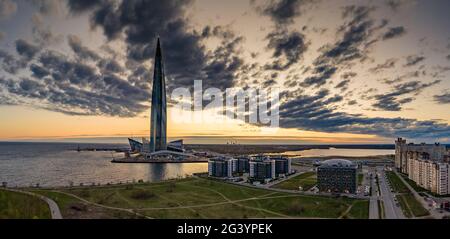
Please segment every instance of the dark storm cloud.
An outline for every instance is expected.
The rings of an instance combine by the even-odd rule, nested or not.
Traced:
[[[375,98],[377,102],[371,105],[377,109],[388,111],[398,111],[402,110],[402,105],[408,103],[412,102],[415,98],[409,97],[400,99],[399,97],[407,95],[412,94],[416,96],[422,92],[423,90],[441,82],[437,80],[430,83],[422,83],[419,81],[413,81],[401,84],[395,85],[394,89],[391,93],[383,94],[376,95]]]
[[[0,57],[1,69],[11,74],[15,74],[19,70],[26,67],[27,63],[27,61],[23,59],[18,59],[14,56],[7,52],[1,49],[0,50]]]
[[[343,15],[344,19],[350,19],[338,29],[338,34],[342,36],[340,39],[333,44],[329,44],[322,47],[322,53],[314,62],[315,71],[313,71],[314,75],[307,78],[301,84],[301,86],[306,87],[314,86],[318,87],[323,85],[338,71],[339,67],[343,67],[348,63],[354,60],[366,58],[366,52],[365,43],[368,41],[375,30],[374,21],[369,16],[370,12],[373,11],[373,8],[364,6],[356,6],[352,5],[344,8]]]
[[[26,58],[27,59],[32,59],[40,50],[40,48],[22,39],[18,39],[20,40],[16,40],[15,44],[16,46],[16,50],[19,55]]]
[[[38,100],[42,103],[35,106],[42,108],[71,115],[102,115],[124,117],[134,117],[148,108],[142,103],[146,101],[150,98],[148,87],[141,87],[149,83],[149,79],[137,78],[133,81],[122,78],[112,73],[115,68],[107,65],[115,65],[112,63],[98,64],[109,71],[90,65],[77,60],[73,60],[62,54],[54,51],[46,50],[36,58],[37,62],[30,65],[30,69],[32,76],[40,80],[35,80],[27,78],[21,78],[14,80],[4,80],[0,82],[0,87],[5,88],[9,94],[33,100]],[[108,60],[103,59],[99,62],[108,62]]]
[[[280,107],[280,126],[286,128],[296,128],[300,129],[333,133],[340,132],[363,134],[370,134],[388,137],[431,138],[447,137],[450,132],[450,126],[434,121],[421,121],[410,119],[397,118],[367,117],[360,115],[337,112],[335,107],[328,105],[332,102],[339,102],[341,99],[334,97],[328,99],[329,91],[323,90],[312,96],[300,95],[294,99],[287,102],[283,102]]]
[[[275,32],[269,33],[266,39],[270,40],[269,41],[267,48],[273,50],[273,55],[274,61],[270,64],[266,64],[266,69],[279,70],[285,70],[294,64],[298,62],[302,58],[303,54],[307,49],[309,44],[305,43],[303,34],[298,32],[276,31]]]
[[[307,49],[309,44],[307,43],[303,34],[297,31],[290,31],[286,28],[293,23],[295,18],[301,14],[301,8],[305,5],[312,2],[312,0],[273,0],[269,2],[255,7],[261,15],[269,16],[275,24],[274,29],[266,36],[266,40],[268,40],[267,49],[272,50],[273,52],[273,61],[265,65],[265,70],[271,70],[282,71],[286,70],[296,63],[298,63]]]
[[[243,61],[237,52],[239,48],[232,45],[236,42],[240,42],[241,38],[232,34],[225,34],[226,31],[212,27],[199,33],[190,29],[185,13],[186,8],[191,5],[192,1],[180,0],[172,0],[162,1],[152,0],[130,1],[109,1],[105,0],[87,4],[77,4],[73,1],[69,1],[69,8],[78,13],[85,11],[91,12],[91,26],[102,28],[104,34],[110,41],[123,36],[126,42],[128,59],[132,61],[141,62],[154,58],[156,38],[161,37],[165,65],[167,74],[169,78],[168,84],[169,88],[177,87],[192,86],[194,80],[204,80],[204,85],[217,87],[223,89],[236,83],[231,76],[236,75]],[[220,46],[212,51],[222,53],[227,50],[228,57],[224,54],[216,55],[207,51],[202,42],[206,38],[213,36],[222,40],[221,44],[228,47]]]
[[[221,45],[217,48],[214,51],[210,57],[211,61],[204,67],[203,71],[207,80],[202,81],[205,88],[216,87],[223,89],[227,88],[231,88],[234,84],[234,79],[236,78],[240,68],[244,65],[243,59],[237,56],[236,52],[239,45],[243,38],[239,37],[229,41],[223,41]]]
[[[115,73],[119,73],[124,72],[125,69],[115,60],[113,59],[103,59],[99,61],[97,65],[102,71],[103,72]],[[149,76],[148,80],[152,79]]]
[[[66,38],[68,39],[68,43],[72,50],[79,58],[83,60],[87,60],[90,59],[95,61],[100,59],[98,58],[100,58],[97,53],[82,45],[81,39],[78,37],[74,35],[70,35]]]
[[[340,28],[343,35],[342,39],[333,45],[325,47],[325,51],[323,57],[331,58],[338,62],[341,62],[363,57],[362,49],[359,49],[363,42],[367,40],[370,36],[373,24],[373,20],[369,18],[369,14],[373,9],[369,7],[361,6],[349,6],[344,9],[343,17],[351,17],[350,22]]]
[[[95,7],[107,1],[103,0],[68,0],[67,3],[69,9],[74,13],[80,13],[87,10],[90,10]]]
[[[279,24],[283,24],[292,23],[295,17],[299,16],[301,13],[301,6],[308,3],[313,2],[310,0],[271,0],[268,5],[263,6],[259,6],[261,13],[270,17],[275,23]]]
[[[316,75],[309,77],[307,77],[303,82],[299,84],[304,87],[316,86],[318,87],[324,85],[327,81],[330,78],[334,75],[337,70],[337,68],[329,64],[325,64],[316,67],[313,73]]]
[[[405,28],[403,26],[400,26],[391,28],[383,35],[382,39],[385,40],[391,39],[394,38],[399,37],[405,34],[406,32]]]
[[[411,56],[407,56],[406,61],[405,67],[406,65],[407,67],[416,65],[421,62],[425,60],[425,57],[421,56],[413,55],[409,55]]]
[[[450,104],[450,91],[448,91],[440,95],[435,95],[434,98],[435,101],[440,104]]]
[[[40,66],[35,64],[31,64],[30,67],[30,71],[32,72],[32,76],[37,77],[35,78],[42,79],[44,77],[49,75],[51,73],[48,70]]]

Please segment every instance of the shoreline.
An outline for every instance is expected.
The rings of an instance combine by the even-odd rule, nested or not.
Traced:
[[[169,163],[173,164],[190,163],[207,163],[208,161],[208,159],[191,160],[177,160],[161,159],[156,160],[136,159],[129,159],[123,158],[125,159],[115,159],[111,160],[111,163],[115,163],[122,164],[127,163],[146,164],[164,164]]]

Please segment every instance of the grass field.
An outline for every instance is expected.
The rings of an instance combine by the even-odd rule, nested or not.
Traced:
[[[348,215],[346,215],[346,218],[355,219],[368,219],[369,217],[369,201],[362,201],[362,200],[354,203]]]
[[[387,171],[387,176],[393,190],[397,193],[396,197],[404,214],[406,218],[416,217],[420,217],[429,215],[429,213],[415,197],[398,175],[393,172]]]
[[[391,171],[387,171],[386,174],[392,188],[395,192],[400,193],[410,193],[410,191],[400,178],[393,172]]]
[[[450,195],[440,195],[432,192],[416,184],[413,180],[409,179],[407,175],[401,174],[401,175],[406,182],[413,188],[414,188],[415,191],[419,193],[424,192],[425,192],[435,197],[449,197]]]
[[[304,192],[310,189],[317,184],[317,174],[314,172],[307,172],[291,178],[275,185],[271,187],[276,188],[290,190],[299,190],[299,187],[302,187]]]
[[[360,175],[359,173],[357,179],[358,185],[359,186],[361,186],[363,182],[364,174],[360,173]]]
[[[68,219],[123,219],[144,218],[134,215],[136,214],[121,211],[108,209],[89,204],[71,196],[63,194],[63,193],[46,190],[31,190],[35,193],[40,194],[49,198],[53,199],[58,205],[61,211],[63,218]]]
[[[50,211],[48,205],[43,201],[36,197],[20,193],[13,192],[0,189],[0,219],[47,219],[51,218]]]
[[[344,217],[349,218],[368,218],[368,201],[345,198],[336,198],[285,193],[234,185],[212,180],[197,178],[190,178],[179,180],[156,183],[99,187],[74,188],[59,189],[60,192],[51,192],[46,190],[34,191],[43,194],[55,200],[60,206],[64,217],[76,218],[84,212],[74,212],[74,205],[79,205],[78,209],[84,205],[89,207],[83,211],[99,210],[99,214],[92,214],[90,218],[95,218],[99,215],[103,218],[139,217],[134,214],[103,207],[111,207],[132,210],[144,216],[152,218],[266,218],[270,217],[283,218],[295,217],[334,218]],[[87,205],[75,196],[88,201]],[[120,215],[114,215],[120,211]]]

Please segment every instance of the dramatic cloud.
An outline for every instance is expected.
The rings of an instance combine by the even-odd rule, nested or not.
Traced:
[[[306,10],[314,0],[273,0],[262,2],[252,1],[260,16],[256,16],[272,22],[268,25],[260,27],[262,34],[255,34],[259,43],[247,42],[244,36],[254,37],[237,24],[240,20],[225,26],[210,25],[212,21],[204,21],[202,14],[193,16],[193,0],[65,0],[24,0],[24,4],[33,4],[32,11],[31,35],[9,34],[0,51],[0,105],[24,104],[70,115],[101,115],[117,117],[132,117],[140,115],[148,109],[151,89],[152,67],[156,38],[161,37],[169,93],[174,87],[192,87],[194,80],[203,80],[203,86],[223,89],[236,86],[246,87],[256,85],[265,88],[280,84],[285,86],[282,96],[280,119],[281,127],[328,132],[338,132],[372,134],[390,137],[402,136],[407,137],[438,137],[449,133],[449,126],[438,122],[399,118],[369,117],[362,115],[369,110],[401,111],[407,103],[413,102],[422,91],[440,82],[421,83],[431,79],[445,79],[450,68],[443,61],[431,66],[423,64],[430,51],[424,48],[405,58],[405,62],[401,62],[397,51],[371,52],[384,47],[384,40],[393,39],[404,35],[407,31],[416,34],[417,29],[406,22],[400,22],[389,29],[392,20],[386,18],[392,11],[372,1],[366,6],[356,5],[339,8],[334,7],[345,3],[331,3],[320,1],[319,13],[328,12],[330,16],[319,15],[324,19],[318,20],[318,14],[309,14]],[[54,34],[58,28],[49,23],[61,9],[61,4],[67,4],[62,8],[70,13],[60,24],[89,22],[95,43],[90,44],[81,38],[85,35]],[[436,103],[448,104],[448,93],[430,92]],[[17,9],[11,10],[3,15],[5,2],[16,6],[14,1],[0,0],[0,15],[10,17]],[[343,106],[358,105],[359,115],[342,112]],[[405,1],[400,0],[389,0],[384,2],[396,11]],[[102,39],[98,34],[106,36],[106,42],[97,42]],[[335,15],[338,10],[343,10],[341,17]],[[18,40],[12,44],[8,41],[13,37]],[[441,60],[450,53],[446,51]]]
[[[409,55],[411,56],[407,56],[406,61],[406,62],[405,66],[409,67],[410,66],[414,66],[421,62],[425,60],[425,57],[421,56],[413,55]]]
[[[17,71],[25,67],[27,63],[26,60],[22,59],[18,59],[14,56],[7,52],[1,49],[0,50],[0,62],[3,70],[11,74],[13,74],[17,73]]]
[[[270,17],[275,24],[274,28],[266,37],[267,42],[268,40],[267,49],[274,51],[273,52],[273,61],[265,65],[265,69],[270,70],[283,71],[288,69],[302,58],[302,56],[307,50],[309,43],[307,43],[303,34],[297,31],[292,31],[288,30],[288,26],[294,23],[294,19],[301,14],[301,8],[305,5],[312,2],[311,0],[271,0],[270,2],[256,6],[257,11],[262,15]]]
[[[80,13],[87,10],[91,10],[92,8],[97,6],[103,3],[103,2],[107,2],[104,0],[67,0],[67,3],[70,10],[74,13]]]
[[[402,26],[398,26],[400,27],[394,27],[389,29],[383,36],[383,40],[386,40],[394,38],[399,37],[405,34],[406,32],[405,28]]]
[[[266,65],[266,69],[279,70],[285,70],[300,60],[303,54],[307,49],[307,43],[304,42],[304,37],[301,33],[297,32],[292,32],[288,33],[287,31],[276,31],[271,33],[266,37],[269,41],[268,48],[274,50],[273,54],[274,62],[268,65]]]
[[[447,91],[447,92],[440,95],[435,95],[434,98],[435,101],[440,104],[450,104],[450,91]]]
[[[31,64],[30,67],[30,71],[32,72],[32,76],[36,78],[41,79],[50,74],[50,72],[46,69],[40,66],[35,64]]]
[[[373,27],[373,20],[369,18],[369,14],[373,9],[373,8],[362,6],[352,6],[345,7],[343,14],[343,18],[351,18],[347,23],[340,27],[338,33],[342,35],[341,39],[334,43],[322,47],[322,53],[314,62],[314,75],[307,78],[301,84],[301,86],[306,87],[314,86],[319,87],[323,85],[338,71],[338,67],[342,67],[349,62],[358,59],[364,59],[366,48],[365,44],[369,39],[374,30]]]
[[[0,20],[9,18],[11,16],[16,13],[17,9],[17,3],[16,5],[15,1],[7,0],[0,0]]]
[[[402,109],[402,105],[408,103],[412,102],[415,98],[409,97],[400,99],[399,97],[410,94],[418,95],[425,89],[434,85],[440,83],[438,80],[430,83],[422,83],[419,81],[413,81],[402,84],[394,85],[394,91],[392,93],[376,95],[375,98],[378,101],[372,106],[378,109],[388,111],[399,111]]]
[[[63,41],[64,37],[60,34],[54,34],[51,30],[49,26],[45,26],[45,25],[42,18],[40,14],[34,14],[32,18],[32,22],[33,26],[32,25],[33,43],[38,44],[42,47],[59,44]]]
[[[20,39],[15,42],[16,46],[16,50],[19,55],[24,57],[28,59],[32,59],[40,50],[40,48],[22,39]]]
[[[222,45],[214,50],[217,54],[210,54],[201,42],[212,35],[198,33],[191,29],[185,17],[185,9],[190,6],[192,1],[178,0],[159,1],[155,0],[129,1],[115,1],[115,3],[104,1],[95,1],[91,3],[75,3],[78,1],[69,1],[68,5],[71,11],[78,13],[89,10],[94,9],[91,15],[91,24],[102,29],[106,37],[111,41],[124,35],[127,46],[128,59],[138,62],[142,62],[154,58],[155,41],[158,36],[162,38],[162,45],[164,53],[166,70],[170,80],[168,83],[169,87],[192,86],[194,80],[204,80],[204,85],[217,87],[222,89],[232,86],[236,75],[243,62],[238,53],[238,48],[236,44],[241,42],[243,38],[236,36],[214,34],[222,41]]]
[[[394,68],[398,60],[393,58],[386,60],[384,63],[376,65],[375,67],[369,69],[369,71],[373,73],[377,73],[383,70],[387,69]]]
[[[261,13],[270,17],[275,23],[280,24],[285,24],[292,23],[295,17],[299,16],[301,13],[301,6],[307,3],[313,2],[310,0],[271,0],[268,5],[263,6],[259,6]]]
[[[360,115],[337,112],[334,106],[329,106],[336,102],[340,102],[340,98],[328,97],[329,91],[320,91],[314,96],[299,95],[293,100],[283,103],[280,107],[280,125],[285,128],[296,128],[308,130],[334,133],[337,132],[343,132],[361,134],[370,134],[388,137],[427,138],[434,138],[447,137],[450,132],[450,126],[434,121],[420,121],[412,119],[397,118],[367,117]],[[353,105],[358,102],[352,102]]]
[[[339,89],[343,88],[342,89],[348,88],[347,87],[350,82],[350,80],[345,80],[343,81],[342,81],[335,86],[335,88]]]
[[[329,64],[325,64],[317,66],[316,67],[313,73],[316,75],[306,78],[303,82],[299,84],[304,87],[315,86],[319,87],[325,84],[329,78],[330,78],[336,73],[337,69],[337,67],[335,67]]]
[[[98,55],[98,54],[84,46],[83,46],[81,41],[80,38],[74,35],[70,35],[66,38],[68,39],[68,43],[71,48],[76,55],[81,59],[86,60],[90,59],[95,61],[99,59],[100,58]]]
[[[111,66],[119,63],[112,63],[112,60],[104,59],[100,59],[98,63],[99,67],[87,64],[80,61],[71,59],[64,55],[54,51],[46,50],[36,58],[37,63],[30,64],[30,69],[32,76],[38,80],[27,78],[12,79],[0,81],[0,88],[5,89],[11,95],[39,101],[33,106],[71,115],[100,115],[124,117],[133,117],[147,109],[146,103],[150,97],[148,87],[142,87],[150,82],[148,78],[143,79],[133,76],[133,80],[127,80],[113,73],[116,66]]]

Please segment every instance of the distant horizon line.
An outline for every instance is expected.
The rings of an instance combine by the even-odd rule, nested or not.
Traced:
[[[386,138],[374,139],[373,140],[369,139],[329,137],[308,137],[300,138],[296,136],[238,136],[216,135],[202,135],[198,136],[194,135],[185,136],[167,137],[172,140],[177,139],[184,139],[185,144],[220,144],[255,145],[323,145],[394,145],[397,137],[390,139]],[[26,137],[0,138],[0,142],[18,143],[25,142],[48,143],[56,142],[67,143],[93,143],[106,144],[110,143],[117,144],[127,144],[127,138],[139,138],[147,136],[145,135],[127,136],[123,135],[103,136],[81,136],[70,136],[66,137],[62,136],[58,137]],[[434,140],[422,140],[406,139],[412,143],[423,143],[421,142],[432,144],[437,142]],[[441,144],[450,145],[448,141],[441,142]],[[208,142],[212,140],[214,142]]]

